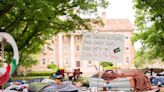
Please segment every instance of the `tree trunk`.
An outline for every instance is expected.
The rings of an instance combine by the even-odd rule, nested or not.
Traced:
[[[6,13],[10,11],[13,6],[14,5],[9,4],[7,5],[2,9],[0,11],[0,16],[2,16]]]

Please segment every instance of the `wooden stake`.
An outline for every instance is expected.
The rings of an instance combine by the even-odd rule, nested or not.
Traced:
[[[98,63],[99,66],[98,71],[98,81],[97,88],[97,92],[99,92],[99,88],[100,76],[101,78],[100,73],[100,60]]]
[[[117,62],[115,62],[116,70],[116,74],[117,72]]]

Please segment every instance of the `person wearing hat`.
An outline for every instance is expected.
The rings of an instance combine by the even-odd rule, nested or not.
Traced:
[[[52,77],[54,80],[56,84],[61,84],[64,78],[64,77],[60,70],[56,70],[58,71],[52,75]]]

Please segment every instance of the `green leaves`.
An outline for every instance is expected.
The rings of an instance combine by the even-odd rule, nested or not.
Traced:
[[[103,68],[113,66],[113,63],[109,62],[105,61],[107,62],[101,62],[100,64]]]
[[[164,7],[164,0],[134,0],[134,6],[136,10],[136,19],[135,23],[137,27],[137,31],[138,31],[133,37],[133,41],[140,41],[142,42],[145,49],[142,50],[147,54],[146,57],[150,60],[160,58],[163,60],[164,60],[164,55],[163,57],[164,51]]]
[[[20,53],[20,64],[24,66],[29,65],[30,65],[26,67],[31,67],[32,62],[35,61],[31,55],[38,53],[41,49],[41,47],[45,42],[45,40],[49,39],[51,36],[60,32],[68,32],[83,29],[90,29],[90,25],[89,24],[90,20],[81,18],[81,16],[79,15],[85,14],[89,15],[98,13],[97,12],[97,7],[106,7],[108,3],[106,1],[108,0],[4,0],[3,3],[0,3],[0,31],[2,31],[10,33],[15,39],[19,49]],[[11,52],[10,48],[7,52]],[[28,62],[29,64],[26,63]]]
[[[49,64],[47,67],[47,68],[53,70],[51,71],[56,72],[58,69],[57,65],[53,64]]]

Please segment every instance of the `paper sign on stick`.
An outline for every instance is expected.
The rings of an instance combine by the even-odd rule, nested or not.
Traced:
[[[81,60],[100,61],[107,61],[118,62],[122,62],[124,45],[124,35],[115,34],[99,33],[85,32],[87,33],[83,33],[83,39],[82,37],[83,42],[82,43]]]

